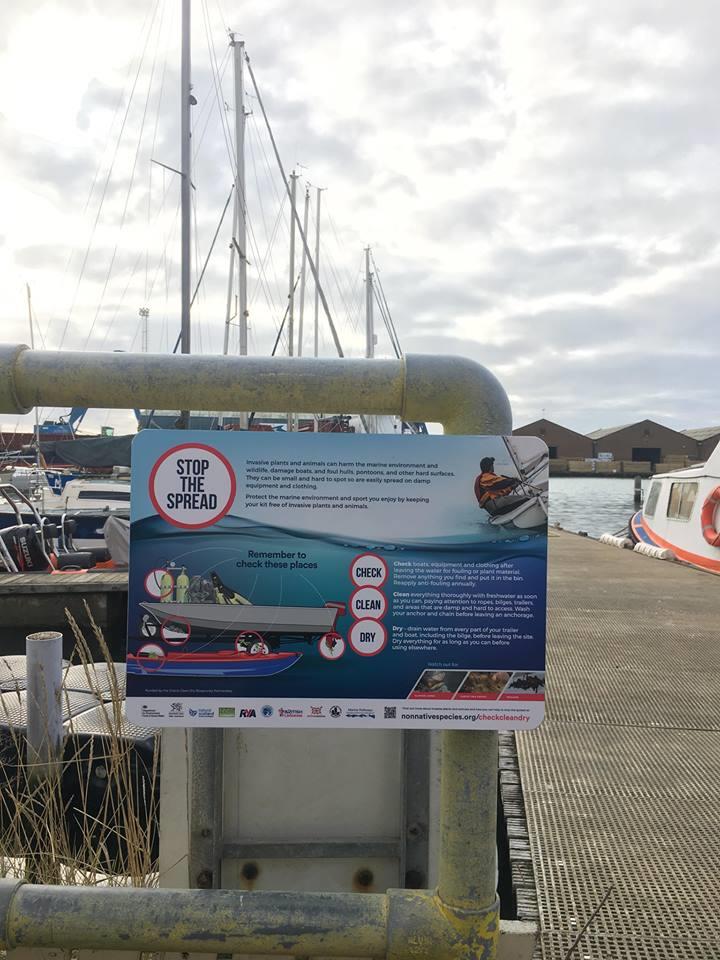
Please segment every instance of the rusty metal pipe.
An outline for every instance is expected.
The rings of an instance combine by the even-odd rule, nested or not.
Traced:
[[[386,953],[387,899],[384,895],[256,892],[250,893],[226,890],[183,890],[49,886],[33,885],[11,880],[0,880],[0,943],[6,950],[20,947],[196,953],[214,953],[355,957],[380,957]]]

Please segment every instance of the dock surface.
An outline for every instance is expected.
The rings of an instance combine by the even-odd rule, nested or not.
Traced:
[[[548,684],[547,718],[540,729],[517,735],[516,742],[538,904],[540,942],[536,956],[561,960],[608,891],[608,897],[570,957],[592,960],[716,960],[720,955],[720,578],[688,567],[652,559],[563,532],[551,531],[547,678]]]
[[[109,570],[96,571],[98,572],[60,574],[36,573],[0,573],[0,595],[47,594],[61,594],[71,592],[94,593],[128,592],[128,570],[118,572]]]
[[[25,652],[25,637],[30,633],[45,630],[58,630],[64,634],[64,655],[70,656],[74,640],[66,615],[68,609],[88,638],[93,632],[85,607],[87,603],[95,623],[101,628],[115,660],[124,660],[126,639],[128,571],[97,570],[93,572],[54,575],[45,573],[0,574],[0,654],[21,654]]]

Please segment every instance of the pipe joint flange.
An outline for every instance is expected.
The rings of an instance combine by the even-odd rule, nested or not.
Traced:
[[[496,960],[500,928],[498,899],[488,908],[477,910],[467,910],[448,905],[433,891],[388,890],[388,941],[387,960]]]
[[[468,358],[449,355],[438,356],[432,355],[406,354],[405,359],[405,387],[403,401],[403,418],[410,421],[435,419],[444,424],[446,434],[509,434],[512,430],[512,414],[508,397],[500,382],[486,367]]]
[[[17,394],[15,376],[17,362],[21,353],[30,348],[24,344],[0,344],[0,414],[27,414],[32,408],[21,403]]]
[[[9,933],[9,922],[13,901],[17,892],[22,885],[26,882],[20,879],[2,878],[0,881],[0,949],[7,950],[14,946],[8,941]]]

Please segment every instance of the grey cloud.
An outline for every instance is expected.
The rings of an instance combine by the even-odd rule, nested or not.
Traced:
[[[113,247],[96,246],[91,249],[85,266],[84,275],[87,280],[103,284],[112,264],[111,283],[121,288],[125,286],[127,274],[131,271],[138,261],[140,251],[124,249],[120,246],[116,251]]]
[[[707,103],[692,97],[667,96],[664,91],[653,101],[603,103],[588,101],[587,93],[567,95],[542,102],[535,109],[535,116],[542,124],[543,132],[563,136],[565,141],[561,154],[562,161],[568,165],[580,163],[593,169],[621,168],[627,172],[643,166],[664,165],[686,156],[694,149],[717,144],[720,139],[720,128],[708,121]],[[553,157],[552,162],[557,163],[559,158]]]
[[[517,204],[517,198],[510,189],[480,187],[467,192],[462,198],[444,203],[435,209],[433,221],[434,225],[447,240],[449,248],[456,243],[464,242],[471,236],[494,234],[508,221]]]
[[[72,251],[68,248],[50,244],[36,244],[15,250],[14,257],[17,264],[24,267],[46,269],[63,269]]]
[[[381,267],[380,278],[396,323],[405,322],[410,330],[414,324],[436,325],[439,333],[451,334],[454,321],[470,316],[480,318],[495,302],[493,295],[483,288],[482,284],[465,275],[455,276],[430,269],[419,269],[416,264],[400,264],[393,260],[388,267]],[[407,318],[403,322],[397,318]]]
[[[490,369],[496,368],[507,362],[511,352],[511,348],[492,344],[481,344],[472,339],[454,336],[450,334],[442,337],[442,349],[438,350],[437,336],[411,332],[401,337],[404,352],[413,353],[444,355],[455,355],[469,358],[477,361]]]
[[[383,115],[393,122],[401,119],[404,127],[418,132],[418,143],[422,142],[420,128],[426,138],[434,123],[467,123],[483,116],[501,123],[507,136],[515,124],[514,116],[497,97],[505,80],[504,70],[497,49],[491,43],[483,53],[442,70],[422,68],[414,64],[385,62],[368,68],[367,82],[372,92],[372,102],[381,105]]]
[[[457,171],[469,168],[478,168],[495,159],[505,145],[505,140],[495,140],[475,138],[470,138],[457,143],[447,144],[431,144],[423,151],[431,166],[440,170]]]
[[[562,351],[564,355],[583,348],[590,349],[600,348],[609,353],[611,344],[616,345],[625,339],[628,334],[628,321],[624,312],[603,307],[580,306],[556,310],[542,311],[532,314],[506,316],[502,322],[502,327],[535,356],[545,350]]]
[[[13,175],[24,180],[41,186],[48,185],[61,192],[87,192],[87,187],[92,181],[94,170],[93,161],[82,151],[68,151],[62,152],[60,148],[43,140],[18,133],[10,128],[4,119],[0,116],[0,141],[2,142],[5,161],[10,164]]]
[[[691,418],[695,422],[712,422],[720,401],[720,390],[715,373],[720,337],[708,338],[708,332],[720,328],[719,285],[712,267],[673,287],[630,300],[622,307],[580,307],[507,317],[492,327],[494,335],[501,330],[508,338],[503,344],[482,343],[483,319],[478,319],[476,339],[456,335],[439,321],[435,330],[406,317],[400,327],[403,346],[407,351],[459,353],[491,367],[515,401],[515,423],[522,423],[544,414],[584,433],[606,423],[630,421],[646,415],[681,429]],[[438,319],[441,315],[438,303],[433,301]]]
[[[282,97],[276,89],[272,89],[263,96],[270,122],[285,164],[291,167],[297,161],[311,169],[317,165],[333,169],[334,176],[350,178],[368,170],[362,144],[371,127],[367,122],[359,119],[351,119],[335,123],[332,133],[318,130],[311,106],[306,102]]]
[[[79,128],[85,130],[89,127],[90,121],[94,112],[100,110],[115,110],[122,95],[122,89],[109,86],[94,78],[90,82],[82,99],[77,116],[77,123]]]
[[[654,357],[663,354],[675,356],[682,377],[696,364],[693,358],[697,351],[709,357],[717,356],[720,340],[718,335],[708,337],[708,332],[718,329],[720,284],[715,277],[715,267],[709,267],[671,288],[627,299],[622,305],[602,306],[578,306],[505,317],[504,324],[509,331],[516,331],[524,342],[532,343],[538,351],[545,347],[565,355],[584,348],[601,352],[613,360],[623,354],[629,355],[638,366],[657,374]]]
[[[402,340],[408,352],[455,354],[468,357],[488,367],[497,376],[507,392],[514,398],[514,422],[521,425],[544,414],[583,433],[608,423],[632,421],[642,414],[680,428],[684,425],[684,412],[692,405],[698,422],[705,418],[710,422],[717,409],[717,393],[701,385],[688,388],[686,375],[673,354],[652,355],[651,362],[641,363],[632,353],[591,358],[573,358],[546,350],[538,350],[533,346],[483,344],[471,339],[443,336],[439,349],[437,337],[412,334]],[[711,375],[713,359],[698,353],[688,359],[697,364],[698,384]],[[684,400],[682,410],[677,406],[678,391],[682,392]]]
[[[618,281],[630,275],[647,272],[647,268],[633,261],[626,251],[610,244],[589,243],[551,247],[544,250],[530,251],[515,247],[500,247],[492,254],[486,275],[480,280],[490,288],[516,295],[544,295],[563,292],[600,293],[612,288]]]
[[[693,408],[695,420],[712,422],[713,411],[717,411],[717,393],[702,385],[711,374],[713,360],[699,352],[688,359],[696,370],[695,385],[688,384],[687,372],[672,354],[652,354],[641,362],[632,354],[627,352],[621,355],[569,360],[562,356],[539,357],[533,367],[499,377],[509,393],[521,397],[521,410],[538,415],[543,408],[551,418],[584,432],[609,424],[626,422],[645,416],[663,421],[680,428],[687,418],[687,410]],[[682,406],[678,406],[678,392],[683,396]]]
[[[374,176],[373,185],[378,191],[389,191],[395,189],[399,190],[413,196],[418,196],[418,191],[417,186],[406,176],[401,173],[389,171],[384,171]]]

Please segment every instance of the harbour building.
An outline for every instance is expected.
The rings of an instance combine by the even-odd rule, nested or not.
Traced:
[[[563,459],[568,460],[582,460],[593,457],[593,441],[588,437],[547,419],[543,418],[515,429],[512,434],[522,436],[533,436],[542,438],[549,448],[549,456],[551,460]]]
[[[696,439],[686,433],[674,430],[650,419],[645,419],[638,422],[615,427],[596,430],[587,435],[594,443],[594,454],[596,458],[628,462],[649,462],[656,473],[683,466],[698,459],[698,447]]]
[[[682,432],[696,441],[698,448],[698,458],[702,461],[706,461],[720,442],[720,426],[716,426],[688,429]]]

